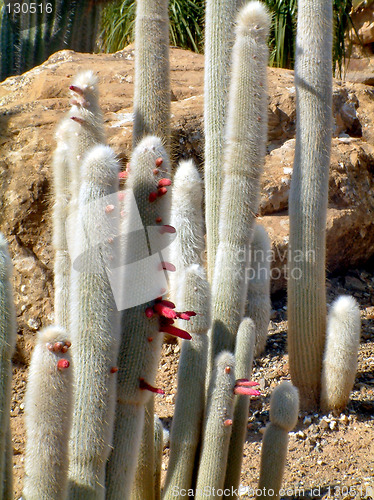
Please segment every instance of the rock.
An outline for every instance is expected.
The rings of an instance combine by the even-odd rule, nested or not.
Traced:
[[[1,206],[0,228],[8,239],[14,266],[14,291],[19,331],[16,361],[28,363],[36,329],[53,322],[53,254],[51,244],[51,210],[53,203],[51,184],[51,156],[55,146],[54,131],[57,123],[69,107],[68,87],[73,76],[81,69],[95,69],[100,79],[101,103],[105,118],[108,140],[124,164],[128,161],[131,150],[132,116],[132,99],[134,88],[134,49],[130,46],[114,54],[81,54],[66,50],[54,54],[43,64],[22,75],[9,78],[0,84],[0,141],[2,156],[0,160]],[[335,124],[332,154],[327,231],[327,268],[331,271],[348,268],[367,261],[374,253],[373,209],[374,137],[374,94],[371,88],[361,84],[343,83],[336,81],[334,85],[334,108]],[[288,238],[288,198],[292,169],[295,139],[295,89],[292,70],[269,69],[269,143],[262,188],[259,220],[268,230],[271,237],[274,256],[272,264],[272,291],[285,288]],[[200,167],[203,162],[203,77],[204,59],[202,55],[173,48],[171,52],[172,122],[172,148],[175,159],[193,157]]]
[[[366,289],[366,285],[359,279],[353,276],[346,276],[345,279],[345,287],[350,290],[359,291],[365,291]]]

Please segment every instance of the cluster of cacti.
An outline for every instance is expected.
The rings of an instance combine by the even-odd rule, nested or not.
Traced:
[[[266,145],[267,127],[266,71],[268,54],[267,41],[270,19],[263,3],[254,0],[240,10],[235,23],[235,41],[231,34],[240,0],[234,3],[223,0],[207,2],[206,57],[206,183],[207,271],[204,267],[204,229],[202,180],[192,161],[179,163],[170,197],[170,85],[169,81],[167,0],[138,0],[136,28],[136,74],[134,106],[134,149],[127,172],[120,172],[118,159],[106,143],[96,77],[90,70],[79,74],[71,86],[71,109],[58,127],[53,165],[54,178],[55,324],[39,333],[30,366],[26,403],[27,443],[23,500],[56,499],[158,500],[161,494],[162,426],[154,414],[154,395],[164,392],[154,386],[164,333],[182,338],[176,403],[170,437],[170,459],[162,498],[175,498],[181,490],[195,490],[195,499],[212,498],[206,490],[238,489],[248,419],[249,395],[260,395],[251,379],[253,356],[264,351],[270,312],[269,238],[262,227],[255,224]],[[342,298],[331,308],[322,381],[322,405],[341,409],[346,403],[354,380],[360,324],[358,307],[352,298]],[[298,390],[289,383],[282,383],[273,393],[270,404],[270,422],[264,435],[259,488],[278,496],[285,464],[288,434],[298,420]],[[3,409],[10,405],[9,370],[15,330],[9,283],[9,264],[2,240],[0,247],[0,315],[1,379],[0,474],[4,479],[1,499],[10,500],[11,478],[9,471],[9,419]],[[296,166],[290,203],[293,251],[301,238],[303,252],[314,248],[303,236],[304,225],[311,222],[310,214],[325,205],[311,192],[311,206],[297,204],[297,188],[305,194],[313,183],[325,182],[326,172],[303,177]],[[314,299],[323,279],[316,262],[305,262],[303,288],[290,284],[290,310],[306,323],[305,303]],[[295,340],[295,321],[290,342],[290,363],[299,355],[301,368],[306,353],[312,358],[305,376],[308,383],[322,370],[309,339]],[[329,155],[326,142],[313,160],[324,169]],[[302,165],[309,148],[300,145],[295,159]],[[167,282],[165,270],[170,273],[170,300],[165,298]],[[311,316],[308,323],[321,325],[322,319]],[[295,210],[306,216],[295,224]],[[306,384],[299,382],[300,392],[305,397]],[[120,191],[119,180],[126,180],[125,189]],[[323,301],[318,300],[315,310],[322,310]],[[296,73],[300,85],[303,71]],[[323,244],[323,226],[318,234]]]
[[[331,395],[327,396],[328,386],[327,380],[330,376],[332,344],[342,347],[343,365],[349,366],[348,370],[355,373],[360,328],[356,308],[343,300],[333,309],[326,340],[326,298],[325,275],[326,220],[327,214],[329,170],[332,130],[332,54],[333,8],[331,1],[319,0],[301,0],[298,4],[298,15],[296,45],[295,80],[297,106],[295,158],[289,200],[290,225],[288,299],[288,338],[290,371],[292,380],[299,390],[301,406],[305,409],[315,409],[321,404],[321,384],[324,384],[322,402],[327,409],[342,408],[347,400],[354,381],[340,381],[346,387],[338,390],[340,401],[338,405]],[[347,308],[339,319],[334,311]],[[339,341],[336,332],[340,330],[344,333]],[[326,349],[324,363],[322,358]],[[324,374],[321,381],[322,370]]]
[[[0,9],[0,81],[12,75],[21,73],[45,61],[50,55],[59,50],[70,49],[82,52],[93,52],[95,48],[97,32],[98,31],[102,2],[94,2],[90,0],[60,0],[48,2],[35,3],[25,2],[1,2]]]

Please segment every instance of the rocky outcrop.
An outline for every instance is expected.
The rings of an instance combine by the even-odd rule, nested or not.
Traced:
[[[53,55],[42,65],[20,76],[9,78],[0,84],[0,142],[1,146],[0,169],[0,226],[9,241],[14,264],[14,284],[19,328],[18,357],[19,361],[27,361],[34,331],[53,321],[53,258],[51,244],[51,155],[55,146],[54,135],[55,126],[68,108],[68,87],[72,77],[80,69],[88,68],[96,70],[100,80],[101,100],[109,142],[124,163],[128,160],[131,149],[133,77],[134,54],[131,46],[118,53],[93,55],[62,51]],[[330,201],[327,229],[327,265],[329,272],[360,265],[374,255],[374,146],[374,94],[371,88],[361,84],[336,83],[334,87],[334,107],[335,125],[330,182]],[[273,241],[274,259],[273,290],[278,290],[286,285],[284,271],[287,258],[288,224],[287,208],[293,158],[295,126],[295,90],[292,71],[269,69],[269,149],[263,181],[259,221],[267,227]],[[174,159],[192,157],[202,166],[203,160],[203,56],[178,49],[171,49],[172,119],[173,149]]]

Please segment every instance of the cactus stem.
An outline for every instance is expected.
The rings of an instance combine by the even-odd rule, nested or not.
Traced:
[[[176,230],[173,226],[167,225],[162,225],[164,226],[160,227],[160,230],[159,230],[161,234],[168,233],[173,234],[177,231]]]
[[[164,196],[167,192],[167,188],[165,187],[160,187],[157,192],[157,196],[159,197]]]
[[[158,184],[158,188],[166,187],[171,185],[171,180],[167,178],[163,178],[159,180]]]
[[[57,369],[61,371],[63,371],[70,367],[70,362],[68,360],[64,359],[60,359],[57,364]]]
[[[118,199],[119,201],[123,201],[125,198],[125,193],[123,192],[119,192],[118,195]]]
[[[193,337],[185,331],[166,323],[161,322],[160,326],[160,330],[158,331],[184,339],[189,340]]]
[[[157,158],[155,162],[156,166],[157,167],[161,166],[162,162],[163,164],[163,159],[164,158],[161,157]]]
[[[156,192],[151,192],[149,195],[149,202],[152,203],[157,199],[158,195],[158,193]]]
[[[153,393],[160,394],[164,394],[164,391],[161,389],[154,387],[144,380],[144,378],[140,378],[139,381],[140,382],[139,385],[140,390],[147,390]]]

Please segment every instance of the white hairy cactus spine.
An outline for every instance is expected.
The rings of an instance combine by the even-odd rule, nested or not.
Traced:
[[[247,302],[245,308],[245,315],[249,317],[254,321],[256,333],[256,340],[254,354],[255,357],[259,356],[265,349],[270,318],[271,303],[270,298],[270,239],[265,228],[257,223],[254,229],[253,239],[250,246],[250,266],[247,270],[246,278],[247,286]]]
[[[69,302],[70,270],[71,262],[70,258],[66,232],[67,219],[69,215],[69,209],[71,181],[69,165],[69,155],[70,153],[68,140],[70,123],[69,120],[64,119],[60,124],[56,132],[56,136],[57,146],[53,156],[53,176],[54,196],[53,219],[53,244],[55,252],[54,261],[54,278],[55,298],[54,302],[55,320],[56,324],[61,325],[64,329],[69,329]]]
[[[246,293],[245,272],[245,265],[240,258],[240,252],[246,252],[253,236],[253,226],[258,207],[261,175],[266,151],[267,127],[267,71],[268,53],[267,38],[270,26],[270,17],[263,2],[249,2],[239,13],[236,30],[236,38],[233,50],[232,79],[231,81],[225,139],[224,178],[222,193],[219,232],[219,242],[212,290],[213,304],[212,345],[210,360],[211,365],[217,354],[223,350],[234,351],[235,339],[244,311]]]
[[[273,498],[278,499],[285,467],[288,443],[288,434],[295,426],[298,420],[299,404],[298,390],[290,382],[285,381],[275,388],[271,396],[270,403],[270,422],[266,428],[262,443],[260,476],[258,490],[262,491],[262,494],[257,496],[257,500],[268,498]]]
[[[82,500],[92,498],[100,499],[105,497],[105,468],[111,447],[116,396],[116,369],[120,330],[120,319],[109,280],[109,275],[112,271],[110,258],[114,253],[112,241],[118,234],[119,217],[108,200],[117,199],[118,185],[118,162],[114,153],[109,146],[97,145],[88,152],[82,165],[82,183],[79,196],[79,211],[77,222],[78,253],[73,261],[71,280],[71,292],[70,329],[72,341],[72,353],[74,364],[75,397],[74,406],[74,415],[70,443],[69,486],[69,498]]]
[[[194,264],[186,269],[181,304],[183,310],[192,310],[197,313],[184,327],[190,334],[192,339],[188,341],[184,340],[182,345],[178,371],[178,389],[170,437],[170,456],[164,491],[164,500],[171,500],[175,495],[175,487],[188,490],[193,487],[193,472],[198,460],[197,452],[202,430],[205,402],[205,380],[207,364],[208,343],[207,332],[210,326],[210,289],[204,268],[200,265]],[[193,379],[195,384],[190,384]]]
[[[168,0],[137,0],[135,31],[135,78],[133,142],[134,148],[144,136],[154,134],[161,138],[167,149],[170,141],[170,81],[169,58],[169,29]]]
[[[192,159],[187,161],[181,161],[173,178],[173,184],[171,210],[171,225],[176,229],[176,236],[170,246],[170,257],[177,271],[170,276],[170,296],[179,309],[180,294],[179,292],[183,293],[183,286],[185,269],[191,265],[202,263],[205,248],[204,233],[204,224],[202,208],[203,193],[202,192],[202,179]]]
[[[234,39],[233,35],[235,18],[240,0],[207,0],[206,4],[205,25],[205,42],[204,111],[205,161],[205,189],[207,240],[208,280],[212,283],[216,254],[219,240],[218,233],[222,183],[222,172],[225,125],[229,86],[231,59],[231,52]]]
[[[288,320],[288,340],[290,373],[292,381],[299,389],[300,403],[303,409],[316,409],[320,402],[322,361],[325,342],[326,317],[325,256],[329,172],[332,130],[332,45],[333,17],[332,0],[298,0],[298,11],[295,68],[295,79],[297,111],[295,156],[289,200],[290,235],[289,239]]]
[[[234,402],[234,415],[229,449],[225,482],[225,487],[230,491],[234,490],[239,487],[244,444],[247,430],[248,420],[248,415],[250,399],[248,395],[238,395]],[[251,376],[256,336],[256,327],[254,321],[250,318],[243,318],[237,334],[235,350],[235,373],[236,379],[245,379],[250,380]]]
[[[357,362],[360,337],[361,322],[359,306],[357,302],[353,297],[347,296],[339,296],[332,305],[328,317],[326,343],[323,364],[321,388],[321,405],[324,410],[335,410],[339,411],[343,410],[348,402],[350,393],[353,387],[357,369]]]
[[[195,499],[197,500],[222,498],[218,495],[217,491],[223,488],[224,484],[233,415],[234,392],[235,382],[235,360],[234,355],[224,350],[217,356],[208,391],[207,400],[207,406],[203,434],[203,447],[201,453],[200,463],[198,475]],[[215,495],[206,494],[206,487],[214,488]]]
[[[68,438],[70,431],[72,415],[73,389],[73,376],[69,351],[70,341],[65,331],[60,326],[50,326],[39,332],[30,363],[27,388],[25,399],[25,420],[27,437],[23,496],[25,500],[65,500],[67,488],[68,458]]]

